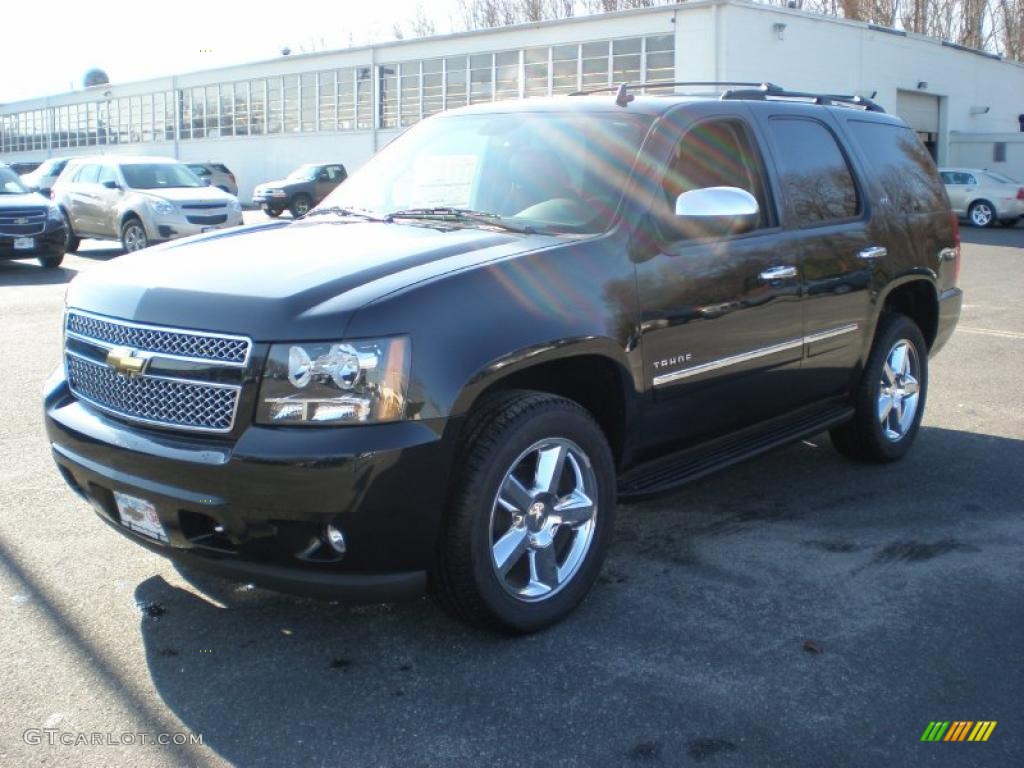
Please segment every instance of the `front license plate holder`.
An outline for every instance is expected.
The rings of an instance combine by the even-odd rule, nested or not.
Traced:
[[[146,500],[116,491],[113,494],[121,524],[133,531],[146,537],[164,543],[168,543],[168,537],[159,518],[154,504]]]
[[[31,237],[18,237],[14,239],[13,244],[14,250],[33,250],[35,247],[35,240]]]

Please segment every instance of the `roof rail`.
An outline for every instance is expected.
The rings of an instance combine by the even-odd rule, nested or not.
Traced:
[[[873,100],[875,93],[870,98],[858,95],[824,94],[788,90],[771,82],[711,81],[657,81],[653,82],[625,82],[617,85],[577,91],[569,95],[580,96],[607,93],[615,93],[618,106],[626,106],[633,98],[628,92],[635,89],[648,89],[684,87],[725,88],[719,98],[723,100],[750,100],[787,99],[807,101],[816,104],[828,106],[845,106],[863,109],[867,111],[884,113],[885,109]]]

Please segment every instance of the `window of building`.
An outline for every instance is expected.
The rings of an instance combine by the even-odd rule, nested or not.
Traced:
[[[233,87],[234,95],[233,115],[234,123],[234,131],[235,135],[249,135],[250,131],[249,98],[249,82],[236,82]]]
[[[374,123],[373,84],[371,66],[357,67],[356,74],[356,120],[357,128],[363,130],[372,128]]]
[[[822,124],[814,120],[798,118],[772,118],[769,122],[769,132],[775,147],[784,199],[793,218],[799,227],[808,227],[827,222],[852,218],[858,213],[858,194],[851,170],[832,132]]]
[[[641,65],[642,39],[638,38],[619,40],[612,41],[612,83],[633,82],[639,82],[641,78]]]
[[[220,116],[220,136],[235,136],[235,88],[233,83],[227,83],[220,86],[219,112]]]
[[[267,82],[261,79],[249,81],[249,135],[262,135],[268,132],[267,123]]]
[[[384,64],[379,66],[379,104],[380,116],[379,127],[384,128],[393,128],[398,126],[398,64]]]
[[[356,105],[355,101],[356,87],[355,81],[356,73],[355,68],[347,68],[337,71],[337,97],[338,101],[337,112],[337,130],[354,130],[356,126]]]
[[[524,93],[527,97],[532,96],[546,96],[549,92],[549,59],[550,49],[546,47],[528,48],[524,52]]]
[[[298,132],[301,126],[300,119],[299,75],[288,75],[283,78],[283,132],[288,133]]]
[[[445,69],[445,109],[458,108],[467,104],[467,57],[463,56],[446,58],[444,63]]]
[[[583,89],[609,86],[610,81],[610,42],[597,42],[585,43],[581,46],[582,84]]]
[[[332,131],[337,130],[337,72],[332,70],[318,73],[318,90],[319,98],[317,127],[319,131]]]
[[[554,46],[551,50],[552,71],[551,90],[552,94],[565,94],[578,90],[579,76],[579,45],[570,45]]]
[[[675,79],[675,40],[673,35],[645,37],[645,82],[666,81],[671,81]]]
[[[269,78],[266,82],[266,107],[267,121],[266,133],[271,134],[278,134],[282,132],[283,126],[283,82],[281,77]]]
[[[303,132],[312,132],[316,130],[317,114],[317,76],[313,73],[303,73],[300,78],[300,118],[299,129]]]
[[[400,122],[403,127],[412,125],[420,120],[420,62],[407,62],[400,65]]]
[[[469,57],[470,75],[470,81],[469,104],[492,101],[494,97],[493,84],[493,54],[477,54]]]
[[[443,91],[443,60],[439,59],[425,60],[422,64],[422,116],[426,117],[438,113],[444,108]]]
[[[1007,142],[995,142],[993,148],[993,162],[1006,162],[1007,152]]]
[[[518,50],[498,53],[494,56],[495,66],[495,99],[499,100],[520,98],[519,85],[520,55]]]

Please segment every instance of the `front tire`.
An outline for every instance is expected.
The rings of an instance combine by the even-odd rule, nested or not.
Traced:
[[[968,211],[968,219],[973,227],[984,228],[993,226],[997,218],[994,206],[986,200],[979,200],[972,203]]]
[[[46,269],[54,269],[60,266],[63,260],[65,255],[63,252],[38,257],[38,260],[41,266]]]
[[[148,246],[148,239],[142,222],[136,217],[132,216],[127,219],[123,224],[121,230],[121,241],[123,249],[126,253],[136,252],[145,248]]]
[[[928,380],[928,349],[918,326],[906,316],[892,313],[881,316],[874,344],[855,395],[855,415],[851,421],[830,431],[833,444],[844,455],[861,461],[890,462],[903,457],[910,449],[916,437],[924,411]]]
[[[598,576],[611,536],[615,511],[615,469],[607,439],[591,415],[575,402],[549,394],[511,390],[490,397],[472,414],[456,459],[457,466],[436,566],[431,576],[432,590],[445,608],[463,620],[512,633],[534,632],[561,620],[582,601]]]
[[[289,209],[293,218],[298,219],[305,215],[311,209],[312,202],[309,196],[301,194],[295,196],[291,202]]]
[[[76,236],[72,227],[70,218],[66,212],[64,212],[65,226],[65,253],[73,253],[77,251],[81,243],[81,239]]]

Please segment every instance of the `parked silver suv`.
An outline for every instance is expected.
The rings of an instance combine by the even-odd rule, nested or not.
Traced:
[[[239,194],[235,176],[226,165],[220,163],[206,162],[199,163],[187,163],[188,167],[202,180],[235,196]]]
[[[242,209],[235,197],[215,187],[209,186],[179,161],[163,157],[99,157],[81,160],[63,173],[53,187],[53,198],[64,214],[67,224],[67,252],[76,251],[82,237],[120,240],[125,251],[137,251],[153,243],[242,224]]]

